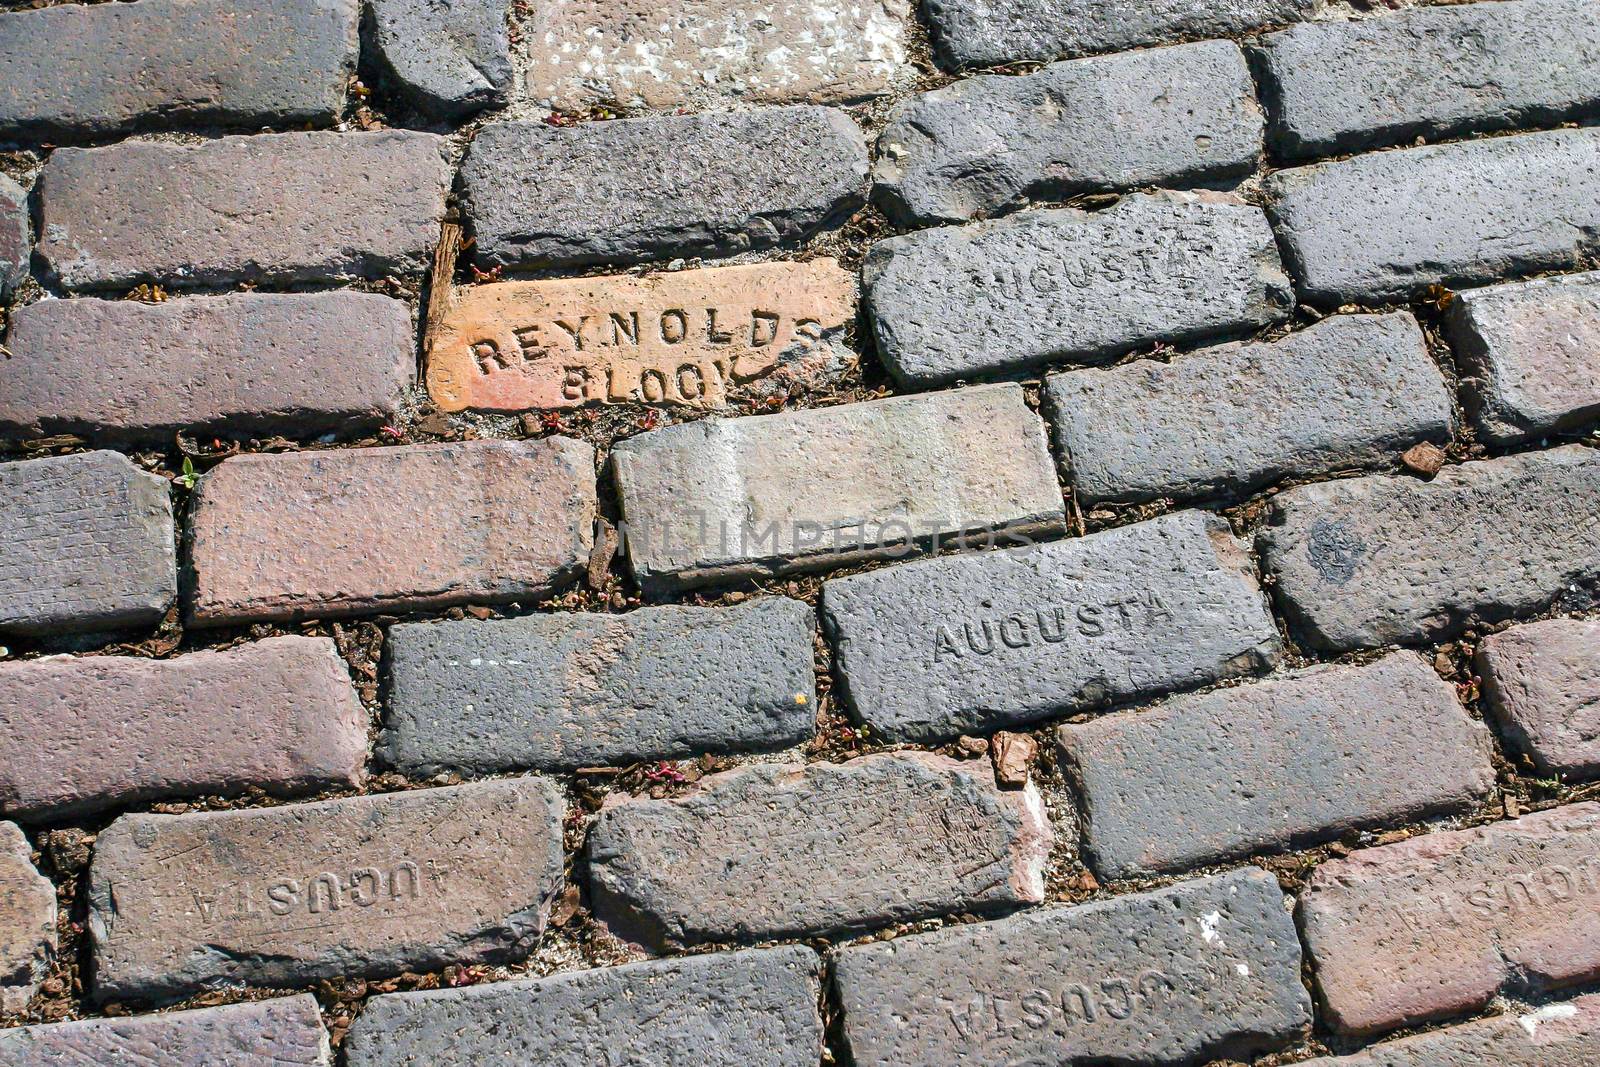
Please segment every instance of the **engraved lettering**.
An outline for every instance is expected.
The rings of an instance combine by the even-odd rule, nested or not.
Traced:
[[[659,328],[662,341],[669,345],[674,345],[682,343],[688,335],[688,320],[685,312],[680,309],[669,309],[661,313],[659,321]]]

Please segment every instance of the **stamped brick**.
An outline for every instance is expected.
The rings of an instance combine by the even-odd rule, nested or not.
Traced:
[[[329,1067],[333,1060],[316,1001],[309,993],[296,996],[167,1014],[96,1019],[0,1030],[0,1055],[10,1067],[63,1067],[74,1064],[130,1065],[157,1064],[169,1067]]]
[[[448,964],[502,962],[525,954],[543,929],[550,902],[563,884],[563,801],[558,789],[543,779],[521,778],[278,807],[177,815],[125,815],[99,834],[90,876],[89,923],[95,946],[96,995],[102,1000],[174,998],[227,984],[287,987],[338,977],[378,977],[440,968]]]
[[[536,1063],[544,1067],[593,1067],[598,1064],[698,1064],[707,1067],[815,1067],[822,1055],[823,1026],[817,1009],[821,962],[809,948],[788,946],[654,961],[556,974],[542,979],[384,995],[369,1000],[344,1043],[349,1067],[390,1067],[397,1064],[430,1064],[439,1067],[474,1067],[486,1063]]]
[[[674,606],[642,609],[623,615],[561,613],[500,620],[397,625],[390,630],[390,713],[382,745],[387,759],[404,772],[422,777],[449,770],[479,774],[520,768],[565,769],[723,752],[780,749],[805,741],[815,733],[814,617],[808,604],[773,596],[726,608]]]
[[[138,127],[182,128],[213,123],[238,128],[295,123],[333,124],[344,104],[346,85],[357,64],[357,0],[275,0],[270,4],[217,0],[140,0],[136,3],[68,4],[0,15],[0,133],[37,137],[72,137],[110,134]]]
[[[1305,847],[1359,828],[1463,811],[1486,796],[1495,784],[1489,732],[1461,708],[1453,689],[1413,652],[1397,652],[1371,664],[1317,666],[1255,684],[1172,700],[1155,708],[1121,712],[1058,730],[1058,741],[1083,805],[1084,843],[1094,869],[1109,878],[1124,878],[1181,870],[1270,850]]]
[[[174,299],[155,304],[86,298],[42,301],[14,310],[7,345],[12,358],[0,362],[0,433],[37,437],[65,433],[115,440],[170,439],[178,431],[317,434],[324,431],[369,429],[393,415],[414,373],[412,321],[405,303],[379,295],[342,291],[311,294],[235,294]]]
[[[1090,190],[1217,181],[1246,176],[1253,170],[1261,152],[1263,118],[1243,53],[1232,41],[1210,41],[1055,64],[1024,76],[978,76],[912,98],[894,109],[880,138],[875,190],[901,220],[924,223],[962,221],[1037,199],[1059,199]]]
[[[8,176],[0,173],[0,298],[4,298],[18,287],[28,275],[32,243],[26,190]]]
[[[846,218],[865,201],[869,157],[863,136],[847,113],[833,108],[793,105],[733,113],[629,119],[556,127],[540,122],[499,122],[485,126],[473,140],[461,172],[476,238],[475,255],[485,265],[555,267],[636,262],[690,255],[726,256],[796,243]]]
[[[234,794],[257,788],[281,795],[301,794],[330,786],[359,784],[364,776],[368,718],[331,639],[283,635],[221,652],[202,651],[163,660],[116,656],[49,658],[0,666],[0,803],[0,813],[30,821],[58,818],[166,796]]]
[[[1300,900],[1299,918],[1329,1024],[1340,1033],[1365,1035],[1479,1010],[1504,989],[1538,993],[1600,978],[1600,857],[1600,804],[1573,804],[1474,829],[1433,833],[1358,852],[1320,865]]]
[[[592,446],[555,436],[537,441],[480,441],[354,450],[241,455],[225,461],[201,478],[192,509],[194,590],[190,613],[197,625],[339,616],[384,610],[423,610],[467,603],[507,602],[535,596],[570,578],[586,564],[592,543],[596,499]]]
[[[0,634],[45,635],[105,631],[144,626],[159,622],[176,599],[176,547],[168,481],[135,467],[125,456],[107,450],[11,463],[0,466],[0,600]]]
[[[443,410],[511,411],[599,404],[658,403],[702,408],[721,406],[731,398],[835,379],[854,358],[843,337],[855,317],[856,277],[829,258],[802,262],[778,262],[662,273],[490,284],[463,290],[429,341],[428,384],[430,395]]]
[[[443,118],[459,118],[503,99],[513,75],[507,0],[374,0],[372,8],[375,43],[405,92],[424,111]]]
[[[1482,679],[1485,703],[1517,749],[1531,756],[1542,772],[1584,777],[1600,776],[1600,619],[1553,619],[1517,626],[1484,639],[1477,654],[1476,669]]]
[[[1483,130],[1552,125],[1600,106],[1600,11],[1592,0],[1514,0],[1411,8],[1378,18],[1304,23],[1265,37],[1260,44],[1265,98],[1273,117],[1274,147],[1288,156],[1330,154]]]
[[[1278,659],[1279,641],[1247,551],[1220,518],[1190,510],[1084,537],[1010,550],[941,557],[831,580],[823,586],[822,613],[853,710],[878,736],[894,740],[941,740],[1111,703],[1145,698],[1267,668]]]
[[[1406,298],[1433,284],[1475,284],[1518,273],[1572,268],[1600,249],[1600,129],[1566,129],[1364,155],[1344,160],[1277,172],[1268,181],[1272,212],[1303,299],[1325,305]]]
[[[10,822],[0,822],[0,1013],[21,1013],[43,980],[57,946],[57,913],[55,888],[33,867],[31,847],[19,828]],[[5,1036],[13,1031],[0,1030],[0,1052],[6,1052]]]
[[[880,95],[914,76],[906,61],[905,25],[910,18],[909,0],[867,0],[858,4],[827,6],[793,0],[539,0],[531,4],[525,31],[529,92],[536,101],[559,110],[582,110],[598,105],[644,108],[716,107],[734,103],[849,103]]]
[[[1387,464],[1419,440],[1447,441],[1453,425],[1451,393],[1412,315],[1399,311],[1389,315],[1335,316],[1274,343],[1225,345],[1176,357],[1169,363],[1147,358],[1107,369],[1079,369],[1046,379],[1054,431],[1072,466],[1072,482],[1080,501],[1145,501],[1162,497],[1190,498],[1248,492],[1289,477],[1305,478],[1357,467]]]
[[[837,955],[836,980],[843,1006],[845,1035],[858,1067],[1008,1067],[1015,1064],[1089,1065],[1117,1062],[1163,1065],[1193,1064],[1216,1057],[1239,1058],[1289,1044],[1310,1028],[1310,1002],[1300,979],[1300,947],[1275,878],[1260,870],[1247,869],[1140,894],[1124,895],[1075,907],[1036,910],[994,922],[948,927],[939,931],[844,948]]]
[[[1283,273],[1272,232],[1261,210],[1225,193],[1166,193],[1127,196],[1111,209],[1093,213],[1070,208],[1030,212],[1000,220],[922,231],[880,241],[872,247],[862,271],[878,352],[891,374],[904,385],[927,386],[988,373],[1016,371],[1049,361],[1100,362],[1157,341],[1192,342],[1221,334],[1240,333],[1284,319],[1294,300],[1287,275]]]
[[[1467,374],[1464,378],[1466,399],[1481,437],[1500,443],[1516,443],[1532,437],[1579,428],[1600,419],[1600,271],[1455,293],[1444,321],[1450,341]]]
[[[732,420],[705,420],[652,431],[617,443],[612,454],[627,531],[627,548],[635,577],[648,589],[671,589],[912,554],[932,540],[961,530],[974,537],[1000,530],[1007,539],[1057,534],[1064,530],[1064,502],[1039,418],[1028,408],[1019,385],[1003,384]]]
[[[1300,1067],[1479,1067],[1488,1063],[1504,1067],[1584,1067],[1600,1061],[1600,996],[1591,995],[1518,1013],[1484,1019],[1376,1045],[1350,1056],[1318,1058],[1304,1062]]]
[[[394,131],[293,133],[221,138],[197,144],[133,140],[102,148],[62,148],[52,154],[39,180],[41,220],[39,251],[65,289],[127,288],[147,281],[173,286],[344,281],[423,271],[437,236],[451,179],[446,140],[433,134]]]
[[[966,763],[922,751],[864,756],[842,764],[752,765],[703,778],[684,796],[668,800],[612,796],[592,827],[588,843],[595,914],[617,935],[655,947],[822,934],[916,920],[953,911],[989,910],[1042,901],[1051,830],[1037,789],[999,790],[987,761]]]
[[[1338,650],[1437,640],[1456,633],[1474,617],[1489,621],[1533,613],[1571,600],[1587,604],[1600,590],[1600,451],[1571,445],[1558,449],[1448,467],[1428,483],[1409,477],[1374,476],[1299,487],[1277,495],[1272,523],[1261,535],[1261,548],[1287,616],[1315,648]]]

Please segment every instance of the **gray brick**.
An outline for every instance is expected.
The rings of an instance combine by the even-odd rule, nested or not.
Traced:
[[[669,1067],[815,1067],[822,1055],[823,1026],[817,1008],[821,962],[811,950],[797,945],[779,948],[722,953],[563,973],[541,979],[387,995],[371,999],[355,1022],[344,1046],[350,1067],[477,1067],[482,1064],[538,1064],[542,1067],[591,1067],[653,1063]]]
[[[405,92],[422,109],[435,116],[455,119],[502,100],[513,76],[507,0],[373,0],[374,42]]]
[[[415,357],[411,315],[404,303],[379,295],[340,291],[310,294],[235,294],[177,299],[156,304],[91,298],[42,301],[14,310],[7,345],[12,357],[0,363],[0,433],[37,437],[65,433],[110,440],[169,439],[178,431],[317,434],[325,431],[369,429],[393,415],[414,375]]]
[[[1002,384],[759,417],[712,419],[660,429],[618,443],[612,451],[634,574],[647,589],[670,589],[912,554],[935,537],[960,530],[974,537],[1000,529],[1008,539],[1061,533],[1064,528],[1064,502],[1041,422],[1027,406],[1020,385]]]
[[[831,580],[823,586],[823,625],[837,646],[837,661],[853,710],[877,735],[894,740],[939,740],[1112,703],[1140,699],[1262,669],[1276,662],[1280,645],[1249,555],[1220,518],[1191,510],[1085,537],[1011,550],[942,557]]]
[[[1318,1058],[1301,1063],[1298,1067],[1479,1067],[1489,1063],[1502,1067],[1589,1067],[1600,1060],[1600,996],[1591,995],[1514,1014],[1501,1015],[1380,1044],[1348,1056]]]
[[[0,581],[0,634],[48,635],[74,631],[108,631],[158,623],[176,599],[176,547],[168,481],[135,467],[126,457],[111,451],[95,452],[0,464]]]
[[[1041,901],[1052,832],[1036,788],[1000,791],[987,761],[962,762],[927,752],[899,752],[865,756],[843,764],[753,765],[703,778],[684,796],[668,800],[614,796],[597,818],[589,837],[591,887],[596,915],[617,935],[654,947],[824,934],[916,920],[953,911],[988,910]]]
[[[967,220],[1036,199],[1062,199],[1079,192],[1154,184],[1169,185],[1238,178],[1252,172],[1260,155],[1263,119],[1242,51],[1230,41],[1210,41],[1060,63],[1024,76],[978,76],[912,98],[894,109],[880,138],[875,190],[899,219],[923,223]]]
[[[555,127],[539,122],[497,122],[480,129],[463,163],[462,178],[476,237],[475,257],[486,265],[546,267],[635,262],[689,255],[725,256],[797,243],[817,231],[839,223],[864,202],[869,158],[862,134],[845,112],[832,108],[797,106],[764,108],[746,112],[640,118]]]
[[[138,127],[178,128],[206,124],[243,128],[292,123],[333,124],[344,104],[347,82],[357,65],[357,0],[276,0],[269,4],[219,0],[140,0],[136,3],[68,4],[0,15],[0,134],[36,137],[105,135]]]
[[[1242,687],[1177,698],[1155,708],[1121,712],[1058,730],[1058,740],[1081,799],[1085,847],[1095,870],[1116,879],[1182,870],[1267,850],[1305,847],[1358,828],[1464,811],[1494,788],[1489,732],[1461,708],[1452,688],[1414,653],[1400,651],[1371,664],[1318,666]]]
[[[1482,130],[1551,125],[1600,107],[1600,10],[1593,0],[1515,0],[1413,8],[1368,19],[1306,23],[1266,36],[1261,43],[1264,97],[1272,114],[1274,147],[1287,156],[1330,154]]]
[[[1380,301],[1410,297],[1432,284],[1474,284],[1513,274],[1573,267],[1600,249],[1600,129],[1568,129],[1379,153],[1279,172],[1268,180],[1272,213],[1303,300],[1334,306],[1351,301]]]
[[[1445,329],[1465,371],[1465,397],[1481,437],[1504,444],[1581,427],[1600,418],[1600,309],[1600,271],[1496,286],[1457,293],[1446,314]]]
[[[1517,626],[1486,638],[1479,647],[1475,666],[1482,679],[1485,703],[1515,747],[1531,756],[1542,772],[1588,778],[1600,775],[1600,619],[1554,619]]]
[[[387,760],[408,774],[425,776],[447,770],[481,774],[520,768],[559,769],[683,757],[702,753],[779,749],[803,742],[815,733],[814,617],[808,605],[774,596],[727,608],[672,606],[642,609],[623,615],[561,613],[502,620],[399,625],[390,629],[390,710],[383,746]]]
[[[31,846],[18,827],[8,822],[0,822],[0,1014],[20,1013],[44,979],[57,946],[57,912],[55,887],[33,866]],[[7,1052],[6,1035],[14,1031],[0,1030],[0,1053]]]
[[[1600,450],[1572,446],[1446,468],[1430,483],[1407,477],[1374,476],[1299,487],[1277,495],[1272,523],[1260,537],[1265,563],[1289,619],[1316,648],[1338,650],[1438,640],[1458,632],[1472,617],[1489,620],[1531,613],[1572,600],[1586,603],[1600,592]]]
[[[1309,999],[1300,981],[1300,944],[1275,879],[1261,870],[1245,870],[1074,907],[1033,911],[996,922],[973,924],[840,950],[835,978],[843,1004],[845,1034],[857,1067],[1009,1067],[1020,1064],[1091,1065],[1114,1063],[1185,1065],[1283,1047],[1307,1031],[1311,1020]]]
[[[563,879],[563,801],[557,788],[542,779],[523,778],[278,807],[177,815],[126,815],[99,834],[90,875],[88,924],[95,946],[95,994],[100,1000],[175,999],[203,989],[235,984],[290,987],[335,977],[378,977],[440,968],[448,964],[500,962],[520,957],[535,944]]]
[[[1169,193],[1127,196],[1111,209],[1093,213],[1072,209],[1042,210],[988,222],[916,232],[878,242],[868,254],[862,276],[880,357],[901,384],[927,386],[989,373],[1015,371],[1049,361],[1100,362],[1157,341],[1193,342],[1220,334],[1239,333],[1285,318],[1294,298],[1262,210],[1224,193]]]
[[[41,230],[39,251],[67,289],[126,288],[147,280],[173,286],[341,281],[422,272],[437,238],[451,176],[444,138],[431,134],[392,130],[366,133],[294,133],[221,138],[196,145],[134,140],[102,148],[56,150],[40,177]]]
[[[158,1064],[171,1067],[328,1067],[334,1062],[315,998],[303,995],[158,1015],[94,1019],[0,1031],[0,1055],[10,1067],[68,1067],[75,1064],[96,1064],[112,1067]]]
[[[32,248],[27,191],[6,175],[0,173],[0,298],[4,298],[19,286],[28,275]]]
[[[1162,497],[1187,498],[1245,493],[1289,477],[1306,478],[1348,468],[1386,464],[1419,440],[1447,441],[1452,427],[1451,394],[1412,315],[1401,312],[1386,315],[1333,317],[1274,343],[1228,345],[1177,356],[1169,364],[1148,358],[1107,369],[1081,369],[1046,379],[1057,441],[1071,460],[1073,485],[1080,501],[1144,501]]]

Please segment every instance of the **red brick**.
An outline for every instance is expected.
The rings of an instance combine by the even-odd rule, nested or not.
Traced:
[[[1547,1067],[1589,1067],[1600,1062],[1600,996],[1591,995],[1514,1014],[1501,1015],[1383,1043],[1349,1056],[1320,1058],[1300,1063],[1298,1067]]]
[[[9,822],[0,822],[0,1013],[21,1012],[44,977],[51,956],[56,948],[56,897],[54,887],[33,866],[30,845],[18,827]],[[4,1043],[0,1043],[0,1053],[5,1051]]]

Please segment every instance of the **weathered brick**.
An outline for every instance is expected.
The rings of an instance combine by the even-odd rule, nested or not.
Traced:
[[[408,773],[424,776],[447,770],[485,773],[522,768],[559,769],[682,757],[709,752],[781,749],[808,739],[815,733],[814,617],[808,605],[774,596],[727,608],[659,607],[619,615],[562,613],[503,620],[400,625],[390,629],[390,711],[383,746],[388,761]]]
[[[1081,799],[1085,848],[1096,870],[1112,879],[1185,869],[1263,851],[1302,847],[1387,821],[1405,822],[1466,809],[1494,788],[1490,733],[1460,707],[1453,689],[1414,653],[1398,652],[1368,665],[1321,665],[1247,686],[1174,699],[1158,707],[1118,713],[1058,730],[1058,740]]]
[[[851,706],[877,735],[895,740],[942,740],[970,730],[988,730],[1108,703],[1144,698],[1262,669],[1277,661],[1279,641],[1247,552],[1220,519],[1193,510],[1080,538],[1016,549],[926,560],[828,581],[823,587],[822,612]]]
[[[1221,334],[1242,332],[1285,318],[1294,298],[1262,210],[1224,193],[1166,193],[1126,196],[1114,208],[1094,213],[1073,209],[1040,210],[994,221],[922,231],[880,241],[871,248],[862,272],[880,357],[902,385],[944,384],[975,375],[1018,370],[1051,360],[1099,362],[1157,341],[1190,342]]]
[[[99,1064],[114,1067],[153,1064],[172,1067],[328,1067],[334,1062],[315,998],[306,993],[296,996],[158,1015],[94,1019],[0,1031],[0,1055],[10,1067],[67,1067],[74,1064]]]
[[[0,465],[0,604],[0,634],[50,635],[71,631],[106,631],[143,626],[159,622],[176,599],[176,551],[169,485],[165,479],[141,470],[119,453],[100,451]]]
[[[392,130],[366,133],[293,133],[221,138],[194,145],[135,140],[101,148],[65,148],[53,152],[40,177],[41,254],[67,289],[125,288],[148,280],[169,286],[342,281],[422,271],[437,235],[452,177],[442,136]]]
[[[799,945],[646,962],[558,974],[541,979],[387,995],[372,998],[358,1017],[344,1045],[349,1067],[391,1067],[402,1064],[472,1067],[486,1063],[536,1063],[544,1067],[594,1067],[601,1064],[694,1064],[706,1067],[815,1067],[822,1055],[823,1026],[817,1010],[821,962],[812,951]]]
[[[201,651],[165,660],[112,656],[49,658],[0,666],[0,805],[0,812],[28,820],[52,819],[165,796],[231,794],[258,788],[285,796],[329,786],[360,784],[366,755],[368,717],[351,684],[347,668],[329,638],[281,636],[221,652]]]
[[[535,100],[559,110],[584,110],[597,105],[645,108],[717,107],[732,103],[847,103],[882,94],[914,76],[906,62],[905,25],[910,17],[908,0],[877,0],[831,7],[790,0],[536,0],[526,26],[529,90]],[[782,145],[769,149],[786,155]]]
[[[459,291],[455,303],[439,322],[429,341],[428,389],[442,410],[476,409],[502,411],[570,407],[588,403],[660,403],[704,407],[721,406],[732,396],[770,395],[795,383],[816,384],[839,375],[855,358],[844,341],[845,329],[855,321],[856,277],[827,258],[800,262],[776,262],[660,273],[490,284]]]
[[[378,295],[341,291],[310,294],[235,294],[174,299],[159,304],[86,298],[42,301],[14,310],[7,345],[12,357],[0,363],[0,432],[33,437],[67,433],[118,440],[171,437],[177,431],[314,434],[330,430],[370,428],[393,414],[414,373],[412,321],[405,303]]]
[[[767,416],[695,422],[656,430],[619,442],[612,451],[634,575],[649,589],[669,589],[910,554],[935,537],[965,530],[974,536],[999,529],[1012,539],[1061,533],[1064,528],[1064,503],[1040,420],[1027,408],[1020,385],[1002,384]]]
[[[1600,620],[1554,619],[1515,627],[1487,637],[1480,646],[1475,666],[1483,681],[1485,702],[1517,749],[1530,755],[1543,772],[1586,777],[1600,774]]]
[[[1038,910],[1004,919],[841,949],[835,977],[843,1004],[845,1035],[858,1067],[916,1064],[920,1067],[1007,1067],[1016,1064],[1082,1065],[1112,1063],[1175,1065],[1238,1057],[1288,1044],[1309,1028],[1311,1004],[1300,979],[1300,947],[1275,878],[1260,870],[1247,869],[1140,894],[1121,896],[1076,907]]]
[[[224,984],[293,986],[333,977],[377,977],[462,963],[506,961],[525,953],[544,928],[548,907],[563,883],[563,803],[559,790],[543,779],[522,778],[277,807],[178,815],[127,814],[98,836],[90,878],[89,925],[95,944],[96,995],[102,1000],[175,998]]]
[[[1516,443],[1531,437],[1578,428],[1600,418],[1600,275],[1596,272],[1489,287],[1455,294],[1444,321],[1448,336],[1467,373],[1464,379],[1466,399],[1481,437],[1501,443]]]
[[[1338,1032],[1364,1035],[1482,1009],[1502,988],[1537,993],[1600,977],[1600,858],[1600,805],[1590,803],[1554,808],[1515,820],[1464,830],[1437,832],[1358,852],[1320,865],[1300,900],[1299,917],[1328,1022]]]
[[[1600,106],[1600,15],[1592,0],[1517,0],[1407,9],[1370,19],[1304,23],[1265,37],[1260,44],[1264,97],[1272,114],[1274,147],[1288,156],[1331,154],[1473,131],[1551,125]]]
[[[1303,300],[1333,306],[1357,300],[1378,301],[1408,297],[1433,284],[1476,284],[1507,275],[1549,269],[1570,269],[1600,249],[1600,129],[1568,129],[1379,153],[1279,172],[1268,179],[1272,213]]]
[[[1590,995],[1564,1003],[1554,1003],[1519,1014],[1503,1015],[1387,1042],[1348,1056],[1318,1058],[1301,1063],[1298,1067],[1481,1067],[1490,1063],[1500,1067],[1586,1067],[1600,1061],[1600,996]]]
[[[1253,171],[1261,151],[1263,118],[1243,53],[1232,41],[1210,41],[1060,63],[1024,76],[977,76],[912,98],[894,109],[880,138],[875,190],[901,220],[926,223],[968,220],[1037,198],[1059,200],[1080,192],[1155,184],[1170,185],[1241,177]]]
[[[209,124],[246,128],[270,124],[333,124],[344,104],[347,82],[357,65],[357,0],[275,0],[270,4],[241,3],[234,0],[140,0],[136,3],[68,4],[0,15],[0,133],[40,137],[102,135],[144,126],[169,128]]]
[[[475,257],[487,265],[552,267],[634,262],[688,255],[724,256],[794,243],[845,218],[864,202],[869,158],[863,136],[845,111],[796,105],[737,113],[641,118],[556,127],[540,122],[503,122],[486,125],[471,144],[461,172],[476,237]]]
[[[1373,476],[1299,487],[1277,495],[1272,522],[1259,541],[1286,615],[1314,647],[1333,650],[1430,641],[1454,634],[1474,616],[1488,620],[1532,613],[1571,599],[1585,603],[1600,591],[1600,451],[1572,446],[1445,468],[1431,483],[1408,477]]]
[[[27,191],[8,176],[0,173],[0,298],[4,298],[19,285],[28,274],[32,246]]]
[[[33,867],[31,847],[18,827],[8,822],[0,822],[0,1013],[21,1013],[43,979],[57,945],[56,927],[57,917],[55,888]],[[6,1052],[5,1035],[12,1031],[0,1030],[0,1052]]]
[[[193,619],[198,625],[345,615],[382,610],[421,610],[473,602],[504,602],[534,596],[567,579],[586,564],[592,542],[596,500],[592,447],[570,439],[556,437],[527,442],[481,441],[358,450],[241,455],[225,461],[201,478],[192,511]]]
[[[1107,369],[1082,369],[1046,379],[1056,440],[1071,459],[1073,487],[1082,501],[1143,501],[1161,497],[1189,498],[1249,492],[1288,477],[1310,477],[1353,467],[1392,463],[1399,453],[1421,440],[1448,440],[1452,426],[1451,393],[1410,313],[1334,317],[1273,343],[1231,344],[1179,356],[1167,364],[1150,358]]]
[[[1055,0],[1042,4],[1034,0],[924,0],[937,58],[948,69],[990,66],[1016,61],[1045,60],[1097,52],[1111,52],[1184,39],[1236,36],[1258,28],[1310,17],[1321,7],[1320,0]]]
[[[1035,787],[1001,792],[986,761],[963,763],[929,752],[901,752],[866,756],[842,764],[752,765],[704,778],[682,797],[662,801],[629,797],[613,798],[602,810],[589,836],[591,887],[596,914],[616,934],[654,947],[829,933],[920,919],[951,911],[992,909],[1042,901],[1051,830]]]
[[[507,0],[374,0],[372,6],[375,43],[405,92],[422,109],[439,117],[458,118],[502,100],[513,76]]]

